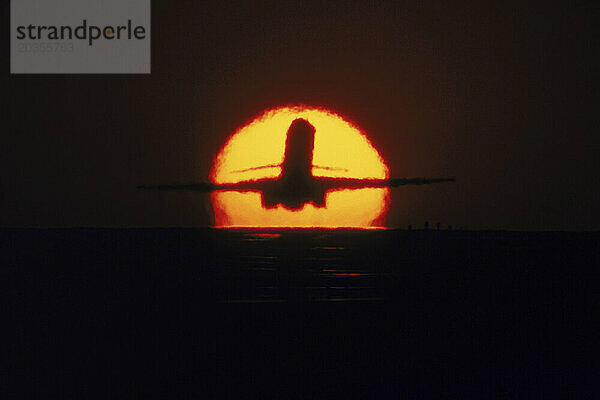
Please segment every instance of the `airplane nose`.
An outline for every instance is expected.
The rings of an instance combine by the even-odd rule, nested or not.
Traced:
[[[289,132],[296,131],[303,131],[314,132],[315,129],[313,125],[308,122],[307,120],[300,118],[293,120],[289,128]]]

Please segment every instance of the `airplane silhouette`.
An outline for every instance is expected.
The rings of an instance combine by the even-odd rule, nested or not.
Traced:
[[[296,119],[291,124],[287,132],[284,159],[282,165],[270,165],[247,169],[252,170],[271,167],[282,166],[282,171],[279,177],[251,180],[228,184],[214,184],[205,182],[177,185],[137,186],[138,189],[164,190],[185,190],[205,192],[220,190],[230,190],[243,192],[258,191],[262,193],[262,205],[266,208],[272,208],[280,204],[286,208],[293,210],[300,209],[304,204],[312,202],[315,207],[325,207],[327,192],[333,190],[394,187],[406,185],[416,185],[455,181],[455,178],[411,178],[367,179],[320,177],[313,176],[311,168],[329,169],[333,168],[315,166],[312,164],[315,128],[307,121],[303,119]]]

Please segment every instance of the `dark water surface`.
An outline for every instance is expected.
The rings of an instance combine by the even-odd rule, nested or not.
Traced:
[[[528,397],[557,398],[595,393],[600,368],[592,349],[597,339],[596,312],[600,291],[600,235],[593,233],[560,233],[314,230],[67,229],[63,230],[13,230],[0,232],[3,292],[8,293],[6,327],[13,339],[7,345],[9,381],[2,398],[127,398],[279,398],[423,398],[438,397],[503,398]]]

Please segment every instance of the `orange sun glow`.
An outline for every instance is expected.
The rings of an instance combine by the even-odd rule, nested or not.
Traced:
[[[323,177],[388,179],[388,166],[360,129],[339,115],[325,109],[305,106],[288,106],[268,110],[235,132],[216,156],[210,176],[211,181],[216,184],[222,184],[277,177],[281,175],[281,165],[284,155],[287,130],[294,119],[303,118],[315,127],[312,175]],[[337,227],[374,228],[382,225],[389,198],[389,188],[365,188],[333,190],[326,193],[326,207],[316,207],[311,203],[306,203],[298,210],[290,210],[280,205],[273,208],[263,208],[261,201],[261,193],[257,191],[242,192],[229,190],[216,191],[211,194],[216,227]]]

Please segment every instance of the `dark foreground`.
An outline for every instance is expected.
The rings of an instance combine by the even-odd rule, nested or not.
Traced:
[[[8,385],[2,385],[2,399],[102,399],[295,398],[505,398],[563,398],[595,395],[600,368],[592,349],[597,342],[596,311],[600,290],[600,235],[570,233],[351,231],[225,231],[172,229],[120,230],[24,230],[0,232],[2,281],[7,315],[5,327],[11,338],[3,352],[8,356]]]

